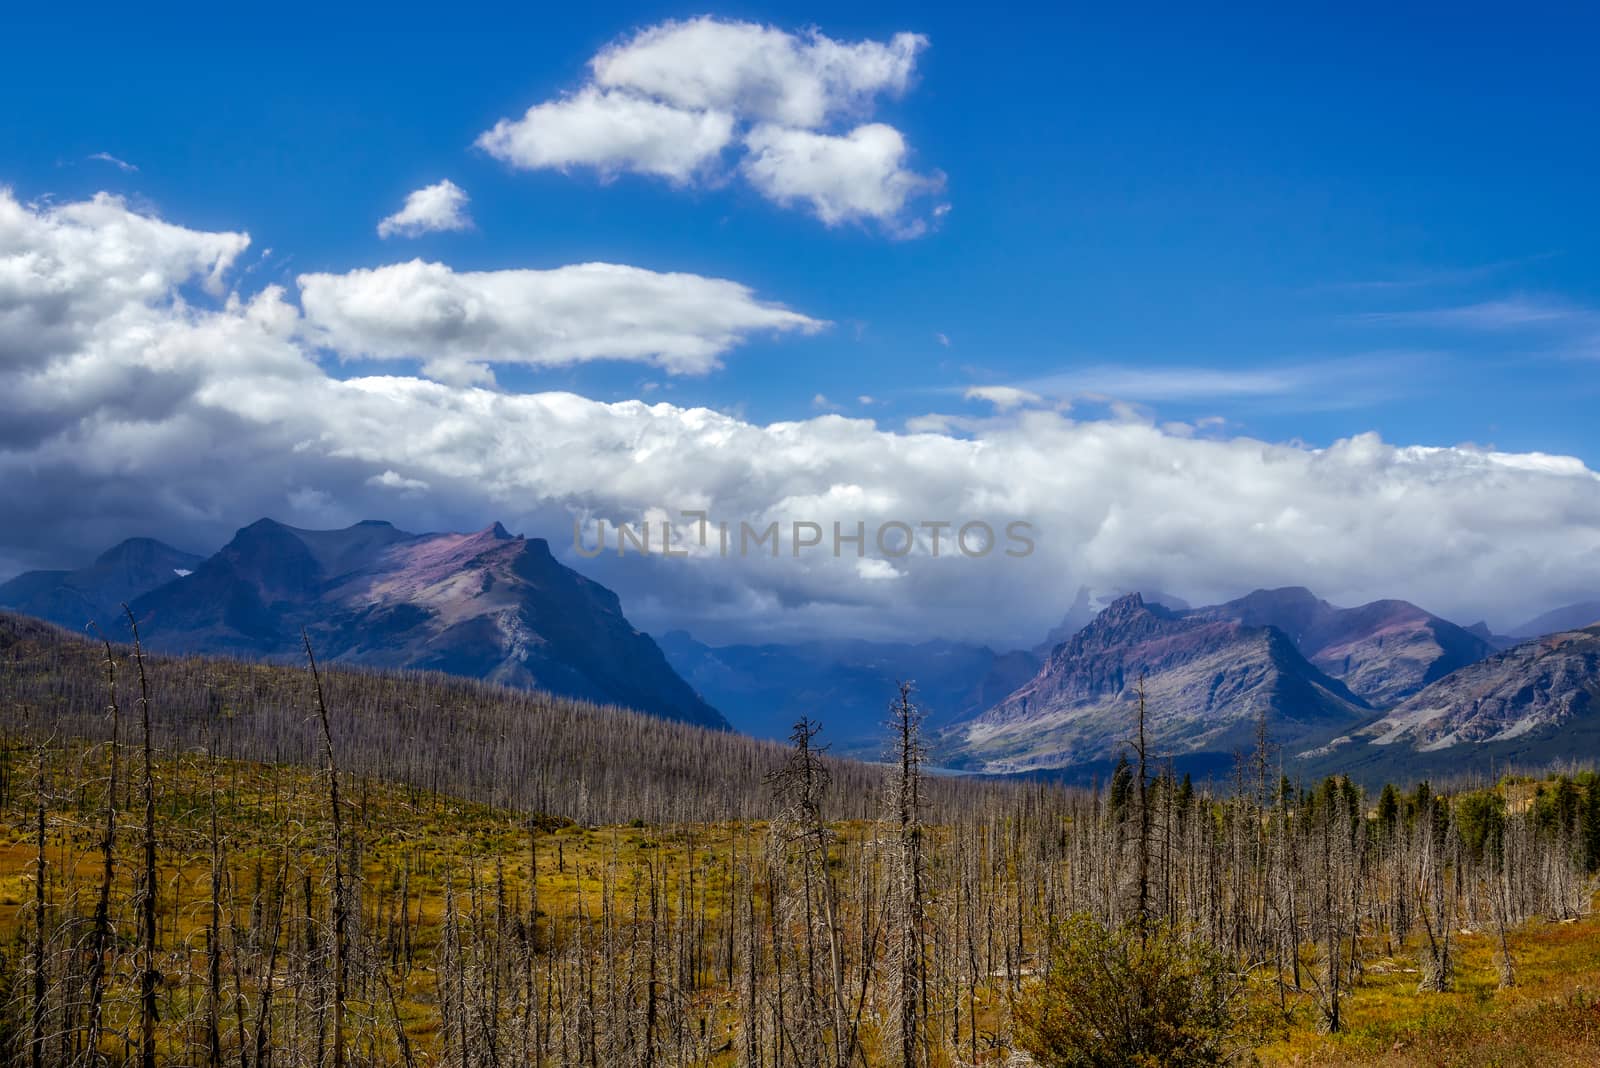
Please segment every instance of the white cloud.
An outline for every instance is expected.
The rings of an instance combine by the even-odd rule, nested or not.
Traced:
[[[712,165],[733,138],[733,117],[725,112],[699,109],[682,109],[627,93],[587,87],[574,95],[531,107],[520,120],[503,119],[477,139],[477,145],[498,159],[522,169],[592,167],[607,176],[623,171],[656,175],[683,184]]]
[[[756,24],[705,17],[653,26],[603,50],[589,62],[592,81],[566,96],[531,107],[520,119],[502,119],[476,143],[497,158],[522,169],[589,167],[606,179],[624,171],[655,175],[680,186],[720,184],[732,173],[742,174],[759,193],[778,204],[805,207],[825,223],[871,222],[900,237],[924,232],[928,222],[913,215],[910,204],[940,189],[943,177],[919,175],[907,166],[909,151],[900,132],[882,123],[856,124],[871,113],[878,97],[901,95],[910,84],[917,55],[928,43],[921,35],[900,32],[888,41],[838,42],[814,30],[799,35]],[[742,150],[742,163],[731,173],[723,165],[726,148]],[[930,215],[937,219],[949,206],[935,205]]]
[[[1408,377],[1397,373],[1403,370],[1412,372],[1409,378],[1423,377],[1438,357],[1427,351],[1391,350],[1263,367],[1240,367],[1095,365],[1022,382],[1019,386],[1041,394],[1147,402],[1184,401],[1213,398],[1239,400],[1270,398],[1280,407],[1292,404],[1297,409],[1359,406],[1397,395]]]
[[[826,225],[874,220],[887,224],[900,236],[915,236],[927,227],[920,219],[901,223],[908,200],[940,189],[943,179],[915,174],[903,165],[907,152],[903,136],[892,127],[879,123],[860,126],[842,137],[764,124],[753,128],[744,140],[749,153],[740,166],[744,176],[760,193],[782,206],[806,202],[814,215]]]
[[[1544,350],[1544,354],[1591,359],[1600,357],[1600,309],[1557,299],[1521,295],[1459,306],[1407,311],[1369,313],[1355,317],[1359,322],[1486,335],[1513,335],[1519,340],[1522,355],[1529,353],[1528,342],[1534,342],[1533,351]]]
[[[1515,297],[1450,307],[1405,311],[1364,313],[1355,317],[1359,322],[1388,325],[1403,325],[1489,332],[1580,327],[1592,329],[1600,326],[1600,314],[1590,309],[1565,302],[1539,298]]]
[[[86,158],[90,160],[109,163],[125,173],[135,173],[139,171],[138,166],[114,156],[107,152],[95,152]]]
[[[650,363],[673,373],[704,373],[718,366],[720,357],[751,334],[761,332],[813,332],[827,325],[774,303],[760,301],[743,285],[726,280],[602,263],[581,264],[552,269],[457,272],[442,264],[417,261],[339,274],[304,274],[298,280],[309,334],[320,343],[350,357],[423,359],[429,376],[458,383],[489,380],[488,363],[516,363],[548,366],[603,359]]]
[[[250,241],[245,233],[198,233],[129,211],[122,199],[102,193],[91,200],[48,208],[21,204],[10,190],[0,185],[0,368],[32,365],[44,357],[76,351],[99,329],[130,340],[144,324],[140,310],[146,303],[171,298],[182,283],[197,281],[213,294],[222,292],[222,277]]]
[[[956,431],[964,431],[976,426],[978,422],[964,417],[941,413],[927,413],[907,418],[904,424],[906,431],[913,434],[931,434],[946,435]]]
[[[381,239],[393,236],[412,237],[431,232],[468,230],[473,224],[465,209],[469,199],[465,191],[447,179],[414,191],[408,195],[401,210],[381,220],[376,230]]]
[[[817,128],[836,116],[862,113],[877,94],[901,95],[908,86],[917,55],[928,44],[925,36],[901,32],[888,41],[838,42],[814,30],[798,35],[755,24],[702,17],[684,21],[670,21],[641,31],[628,40],[602,50],[590,63],[595,81],[602,86],[624,88],[663,99],[679,107],[737,112],[758,120],[805,128]]]
[[[1033,392],[1015,387],[1005,386],[978,386],[965,389],[964,399],[986,401],[1000,411],[1004,411],[1022,406],[1042,403],[1043,398]]]
[[[863,581],[879,581],[892,580],[900,577],[900,573],[893,564],[883,559],[874,558],[857,560],[856,569],[857,574]]]
[[[412,529],[479,529],[492,519],[549,537],[557,554],[621,592],[630,618],[643,627],[684,626],[711,637],[837,633],[1033,641],[1058,619],[1081,583],[1100,589],[1160,587],[1197,604],[1259,586],[1307,584],[1339,604],[1396,595],[1464,620],[1517,614],[1600,584],[1600,476],[1572,457],[1394,445],[1366,433],[1320,448],[1170,431],[1147,419],[1073,420],[1061,412],[1024,409],[968,424],[962,437],[932,425],[911,434],[835,414],[769,425],[706,409],[634,400],[608,404],[567,393],[514,394],[399,375],[333,378],[301,338],[308,326],[285,293],[271,288],[250,297],[196,295],[192,283],[214,281],[244,247],[243,235],[202,233],[141,217],[112,199],[37,209],[0,195],[0,446],[0,496],[8,507],[0,556],[15,567],[76,564],[129,534],[145,533],[194,548],[220,545],[237,527],[268,513],[327,524],[386,517]],[[1038,549],[1027,559],[930,557],[927,544],[893,565],[894,581],[862,581],[886,570],[852,556],[655,559],[577,558],[569,551],[573,515],[634,523],[649,510],[702,509],[725,521],[862,523],[1028,519]],[[490,299],[491,339],[512,330]],[[19,327],[58,322],[64,312],[71,328],[40,332]]]
[[[431,487],[426,481],[404,477],[389,468],[381,474],[370,477],[366,480],[366,485],[396,490],[403,495],[412,496],[427,492]]]

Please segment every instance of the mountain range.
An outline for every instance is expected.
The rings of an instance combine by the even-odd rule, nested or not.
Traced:
[[[1302,766],[1317,771],[1340,770],[1366,779],[1444,774],[1465,770],[1486,771],[1511,766],[1532,767],[1590,759],[1600,752],[1600,629],[1598,625],[1540,636],[1452,672],[1371,721],[1299,756]]]
[[[1282,631],[1317,669],[1340,680],[1354,693],[1374,707],[1388,707],[1459,668],[1485,658],[1497,650],[1489,640],[1401,600],[1378,600],[1351,609],[1337,608],[1300,586],[1257,591],[1233,601],[1184,613],[1187,618],[1228,619],[1253,627],[1272,627]]]
[[[47,570],[26,572],[0,586],[0,606],[11,607],[71,629],[81,629],[93,622],[104,628],[118,628],[107,633],[121,634],[122,605],[153,589],[191,573],[205,559],[149,538],[130,538],[109,549],[88,566],[75,570]]]
[[[1301,587],[1261,590],[1225,604],[1176,611],[1131,594],[1113,603],[1074,637],[1054,648],[1037,675],[999,705],[943,734],[938,750],[947,763],[988,771],[1068,771],[1081,777],[1107,768],[1131,733],[1138,681],[1142,680],[1158,753],[1184,767],[1218,773],[1255,742],[1255,723],[1262,721],[1285,764],[1308,773],[1348,773],[1368,777],[1484,771],[1511,763],[1534,765],[1595,750],[1586,740],[1600,731],[1594,696],[1600,692],[1599,626],[1520,642],[1454,624],[1404,601],[1382,600],[1351,608],[1335,607]],[[1585,617],[1586,607],[1576,605],[1547,617],[1554,620]]]
[[[1227,603],[1193,608],[1159,591],[1097,597],[1082,589],[1058,627],[1033,649],[1001,650],[953,641],[873,642],[836,639],[786,644],[706,645],[680,629],[654,640],[627,621],[616,593],[556,561],[544,539],[513,536],[497,523],[474,533],[412,534],[377,520],[329,531],[304,530],[265,518],[242,529],[217,553],[205,558],[142,537],[125,541],[79,570],[30,572],[0,585],[0,605],[80,630],[92,620],[110,637],[125,635],[121,604],[130,605],[147,645],[165,651],[283,660],[303,657],[303,633],[322,659],[377,668],[433,670],[634,709],[699,725],[782,739],[802,714],[822,722],[840,754],[876,756],[889,700],[900,681],[914,682],[936,762],[974,771],[1097,775],[1126,750],[1141,682],[1157,754],[1191,769],[1220,772],[1253,743],[1262,722],[1287,766],[1391,776],[1429,768],[1433,773],[1574,755],[1600,732],[1600,602],[1579,602],[1512,629],[1541,635],[1530,641],[1493,635],[1482,623],[1466,629],[1399,599],[1338,608],[1301,587],[1259,590]]]
[[[340,530],[312,532],[264,519],[239,530],[231,541],[209,559],[180,557],[160,543],[142,543],[135,554],[122,545],[85,572],[31,572],[0,586],[0,605],[79,629],[91,618],[110,633],[121,634],[119,601],[127,600],[148,646],[163,651],[286,660],[303,657],[302,632],[321,659],[382,668],[433,670],[629,708],[705,726],[725,728],[728,723],[674,672],[653,640],[627,622],[615,593],[555,561],[546,541],[510,535],[499,523],[477,533],[410,534],[386,522],[368,521]],[[87,572],[112,576],[105,590],[84,592]],[[114,553],[148,562],[139,569],[106,565]]]
[[[1265,718],[1275,739],[1306,742],[1372,717],[1372,709],[1343,684],[1313,666],[1282,629],[1194,612],[1178,612],[1147,602],[1136,592],[1114,602],[1076,635],[1056,647],[1036,676],[996,706],[949,733],[944,747],[955,763],[992,773],[1095,766],[1120,751],[1134,730],[1136,704],[1142,690],[1148,711],[1148,729],[1163,753],[1183,755],[1192,762],[1215,765],[1251,744],[1258,720]]]

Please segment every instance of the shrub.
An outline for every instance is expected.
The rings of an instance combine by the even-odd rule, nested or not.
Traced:
[[[1047,973],[1025,989],[1017,1007],[1020,1046],[1045,1068],[1121,1068],[1125,1066],[1176,1068],[1230,1064],[1236,1052],[1239,976],[1228,960],[1211,948],[1160,924],[1109,928],[1081,915],[1053,932]]]

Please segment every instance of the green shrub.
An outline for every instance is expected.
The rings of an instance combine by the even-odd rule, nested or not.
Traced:
[[[1181,1068],[1230,1064],[1242,1044],[1235,1040],[1240,982],[1237,972],[1223,955],[1163,925],[1148,925],[1142,933],[1133,923],[1112,929],[1085,917],[1077,917],[1053,932],[1047,973],[1024,990],[1017,1009],[1019,1044],[1045,1068]]]

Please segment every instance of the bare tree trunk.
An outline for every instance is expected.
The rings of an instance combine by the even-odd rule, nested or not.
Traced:
[[[315,689],[328,778],[332,833],[333,871],[334,878],[331,901],[333,949],[332,1068],[345,1068],[345,1006],[347,979],[346,913],[342,824],[337,765],[331,737],[329,718],[320,677],[308,635],[303,631],[302,637]]]
[[[924,907],[921,772],[920,713],[910,700],[911,684],[902,682],[890,719],[895,736],[897,770],[893,793],[893,814],[896,836],[895,932],[891,952],[897,965],[898,1059],[903,1068],[913,1068],[921,1062],[924,1040],[922,1023],[926,1012],[926,974],[923,943]]]
[[[110,944],[110,899],[115,877],[116,799],[119,759],[120,710],[116,693],[115,659],[110,643],[106,641],[105,646],[111,727],[108,780],[106,790],[105,823],[102,839],[102,873],[94,912],[89,981],[89,1015],[86,1045],[91,1063],[98,1063],[103,1025],[103,1004],[106,970],[106,957]]]
[[[147,677],[137,623],[130,609],[124,604],[134,641],[135,656],[139,676],[143,766],[142,773],[143,831],[142,836],[143,864],[139,911],[141,942],[140,969],[140,1068],[156,1068],[157,992],[161,979],[156,961],[157,939],[157,893],[155,807],[151,713]]]
[[[207,936],[207,994],[206,1017],[208,1055],[208,1068],[221,1068],[222,1058],[221,1029],[221,897],[223,874],[220,834],[217,806],[216,760],[214,751],[210,759],[209,779],[210,835],[210,921]]]
[[[1146,934],[1149,922],[1150,850],[1150,822],[1148,798],[1145,680],[1141,674],[1137,688],[1138,709],[1135,748],[1137,759],[1137,776],[1136,793],[1138,813],[1137,868],[1137,890],[1135,916],[1142,939]]]
[[[36,797],[36,840],[34,914],[34,924],[31,968],[30,1061],[32,1068],[43,1068],[46,1024],[48,981],[46,947],[46,881],[48,872],[46,858],[47,827],[46,808],[45,751],[41,744],[36,751],[35,791]]]

